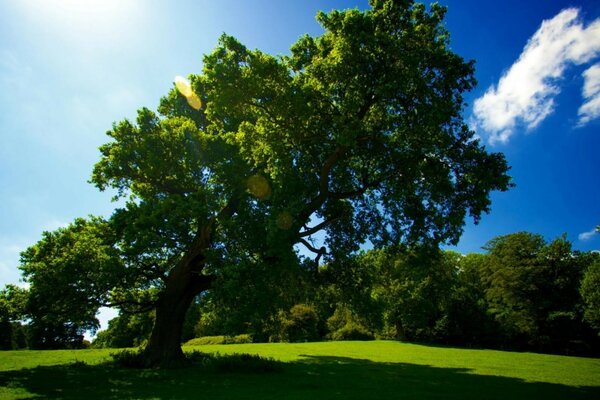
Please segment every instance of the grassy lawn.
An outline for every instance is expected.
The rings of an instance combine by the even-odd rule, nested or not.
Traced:
[[[244,368],[228,372],[218,371],[206,365],[171,371],[120,369],[106,363],[112,350],[36,351],[0,352],[0,399],[40,398],[91,399],[179,399],[194,398],[217,399],[419,399],[600,399],[600,359],[594,359],[483,350],[469,350],[380,341],[370,342],[335,342],[292,344],[251,344],[190,347],[185,349],[222,354],[243,353],[257,354],[281,361],[281,368],[274,372],[258,372]]]

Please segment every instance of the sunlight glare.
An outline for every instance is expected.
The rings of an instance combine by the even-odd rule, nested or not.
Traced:
[[[201,108],[202,104],[201,100],[198,96],[198,95],[192,92],[192,94],[191,95],[186,97],[186,99],[189,105],[194,109],[198,111]]]
[[[192,96],[193,92],[189,80],[181,76],[176,76],[175,79],[175,85],[180,94],[187,98],[187,97]]]
[[[185,97],[188,103],[193,109],[198,110],[202,107],[202,102],[198,95],[194,92],[188,79],[181,76],[175,76],[175,84],[176,88],[181,95]]]
[[[139,28],[138,23],[142,20],[144,13],[139,1],[135,0],[45,0],[41,1],[29,0],[21,0],[17,3],[30,19],[30,22],[49,35],[58,35],[58,39],[66,43],[70,43],[82,46],[93,46],[99,43],[109,43],[113,46],[136,34]]]

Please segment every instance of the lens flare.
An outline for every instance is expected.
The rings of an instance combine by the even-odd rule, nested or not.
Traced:
[[[190,106],[191,107],[196,110],[200,110],[202,103],[199,97],[194,93],[192,93],[192,95],[186,97],[186,99],[188,103]]]
[[[283,211],[277,216],[276,223],[279,229],[286,230],[292,229],[291,228],[293,224],[293,218],[291,214],[287,211]]]
[[[271,194],[271,188],[266,178],[260,175],[254,175],[247,179],[247,187],[250,193],[257,198],[261,200],[267,199]]]
[[[176,76],[175,79],[175,85],[178,91],[186,98],[193,95],[194,93],[191,87],[189,80],[181,76]]]
[[[188,79],[181,76],[175,76],[175,86],[179,93],[185,97],[189,106],[196,110],[200,110],[202,103],[200,97],[194,92]]]

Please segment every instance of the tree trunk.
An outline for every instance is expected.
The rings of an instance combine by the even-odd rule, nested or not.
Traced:
[[[398,318],[395,323],[396,331],[396,339],[401,341],[405,341],[406,340],[406,336],[404,328],[401,320]]]
[[[155,323],[148,343],[143,352],[143,363],[144,367],[161,368],[175,368],[185,366],[186,360],[181,347],[181,336],[186,313],[195,296],[211,287],[212,278],[193,271],[189,266],[184,264],[175,268],[168,278],[165,289],[159,298],[156,309]]]

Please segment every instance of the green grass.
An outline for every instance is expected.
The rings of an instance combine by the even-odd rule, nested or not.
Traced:
[[[47,351],[0,352],[0,399],[40,398],[89,399],[178,399],[194,398],[215,399],[388,399],[595,399],[600,398],[600,359],[596,359],[482,350],[470,350],[380,341],[368,342],[335,342],[292,344],[245,344],[190,346],[184,350],[225,354],[248,353],[280,360],[282,365],[271,372],[259,372],[249,368],[238,368],[216,369],[204,364],[185,369],[168,371],[119,369],[107,362],[111,350]]]

